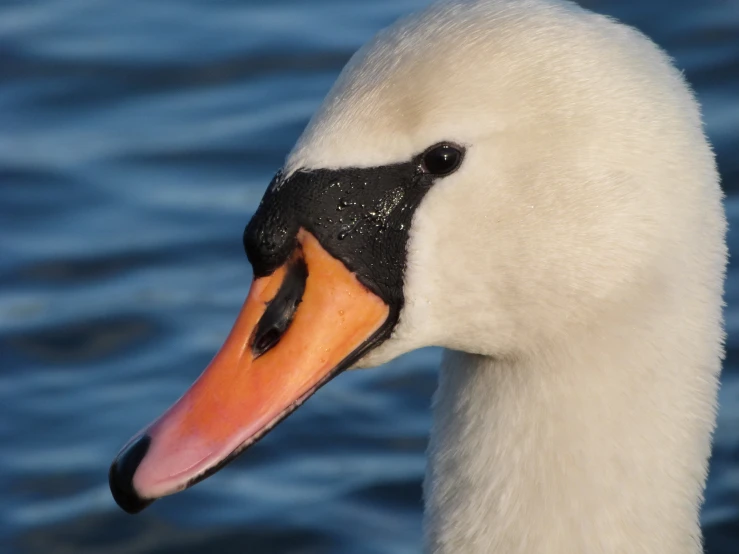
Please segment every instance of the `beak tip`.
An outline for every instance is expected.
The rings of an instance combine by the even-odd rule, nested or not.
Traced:
[[[154,501],[153,499],[145,499],[139,496],[133,484],[134,474],[148,451],[152,439],[147,435],[143,435],[125,447],[118,455],[111,465],[109,472],[109,486],[114,499],[123,510],[130,514],[139,513]]]

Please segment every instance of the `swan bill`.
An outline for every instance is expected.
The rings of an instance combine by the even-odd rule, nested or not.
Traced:
[[[111,466],[109,476],[111,490],[117,503],[128,513],[139,512],[157,498],[183,490],[214,473],[263,436],[333,377],[356,362],[366,351],[383,339],[392,323],[389,306],[360,282],[345,265],[327,252],[313,235],[301,229],[297,235],[297,246],[287,261],[270,275],[255,279],[245,303],[224,345],[197,381],[165,414],[131,440],[121,451]]]

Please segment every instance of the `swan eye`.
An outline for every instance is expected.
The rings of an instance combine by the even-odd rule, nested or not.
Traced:
[[[455,171],[461,163],[463,157],[463,153],[459,148],[449,144],[443,143],[431,147],[423,154],[422,163],[422,167],[425,172],[435,175],[442,176],[447,175]]]

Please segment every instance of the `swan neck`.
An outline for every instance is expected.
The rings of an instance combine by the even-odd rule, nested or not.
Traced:
[[[589,346],[547,351],[531,358],[507,361],[446,350],[434,403],[434,420],[425,485],[426,514],[425,521],[426,551],[432,554],[476,553],[527,554],[617,554],[695,554],[702,553],[699,516],[714,423],[718,367],[716,352],[687,341],[677,332],[667,336],[634,328],[633,335],[626,331],[601,341],[595,332],[583,342]]]

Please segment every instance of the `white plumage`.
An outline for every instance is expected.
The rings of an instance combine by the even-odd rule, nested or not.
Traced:
[[[704,136],[698,105],[685,81],[662,51],[637,31],[561,0],[457,0],[442,2],[387,29],[354,56],[289,157],[286,169],[373,166],[404,160],[444,139],[468,148],[462,169],[436,184],[419,207],[412,224],[405,284],[406,303],[393,337],[362,361],[363,366],[378,364],[417,347],[436,344],[447,348],[434,405],[434,425],[426,483],[426,549],[433,554],[697,554],[701,552],[698,513],[707,470],[723,341],[721,298],[726,257],[724,212],[713,154]]]

